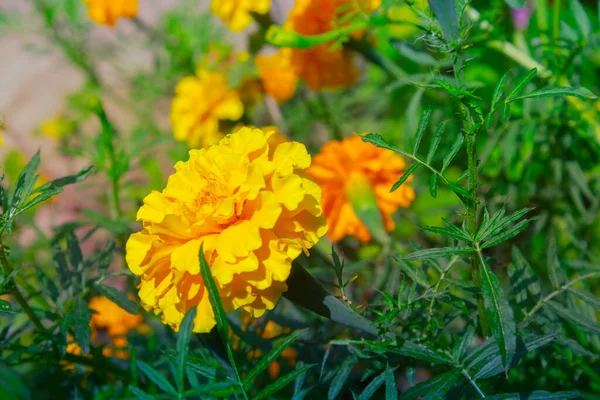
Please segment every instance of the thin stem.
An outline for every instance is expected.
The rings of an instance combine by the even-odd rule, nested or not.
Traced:
[[[548,295],[539,301],[525,316],[522,322],[523,324],[530,318],[545,304],[553,298],[562,293],[570,287],[579,282],[583,280],[595,277],[600,277],[600,271],[596,271],[578,277],[566,283],[558,289],[552,292]]]

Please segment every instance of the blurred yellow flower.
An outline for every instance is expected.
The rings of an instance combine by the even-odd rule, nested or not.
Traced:
[[[131,271],[142,278],[138,293],[145,308],[161,315],[163,322],[178,330],[185,313],[195,306],[194,332],[209,332],[215,324],[214,314],[200,272],[198,253],[202,242],[207,261],[217,285],[225,311],[229,312],[242,308],[254,317],[260,317],[267,309],[273,309],[280,296],[287,288],[286,281],[290,273],[292,261],[302,252],[312,247],[328,230],[320,203],[321,192],[318,186],[304,176],[304,170],[310,165],[311,159],[304,145],[296,142],[283,142],[272,148],[268,141],[275,132],[245,127],[223,138],[219,143],[208,148],[190,151],[188,162],[178,162],[163,191],[149,193],[137,215],[137,220],[143,222],[143,230],[130,236],[126,248],[126,260]]]
[[[206,146],[214,144],[222,138],[219,128],[219,120],[237,120],[243,115],[244,107],[237,91],[230,90],[225,75],[219,72],[212,72],[204,70],[199,70],[196,76],[189,76],[184,78],[177,84],[171,110],[171,123],[173,127],[173,134],[176,140],[187,142],[189,146],[193,148]]]
[[[46,121],[41,124],[39,130],[41,134],[51,139],[59,139],[73,132],[74,128],[73,122],[61,117],[56,118],[52,119]]]
[[[389,231],[393,230],[394,226],[392,215],[399,207],[408,207],[415,197],[414,189],[406,184],[401,185],[396,191],[390,193],[390,189],[404,172],[406,166],[404,160],[392,151],[378,148],[370,144],[363,142],[359,136],[354,135],[341,141],[332,141],[323,146],[320,154],[314,157],[312,166],[306,171],[322,189],[323,195],[322,206],[330,227],[328,237],[333,241],[341,240],[346,235],[354,236],[364,242],[370,240],[371,234],[365,225],[358,217],[349,199],[355,190],[370,190],[375,196],[385,227]]]
[[[350,87],[356,83],[360,72],[355,66],[352,52],[345,47],[332,47],[332,43],[326,43],[321,45],[306,49],[291,49],[291,63],[297,76],[303,79],[312,90],[335,89]],[[371,12],[380,5],[378,0],[316,0],[297,0],[283,28],[294,31],[303,35],[316,35],[325,33],[335,29],[335,21],[340,17],[354,10],[357,5],[364,12]],[[344,9],[343,13],[339,13],[339,9]]]
[[[271,0],[213,0],[211,4],[211,9],[212,13],[221,19],[233,32],[239,32],[245,29],[253,20],[251,13],[261,14],[265,14],[270,10]]]
[[[88,7],[88,14],[89,18],[98,24],[114,26],[120,17],[133,18],[138,14],[138,0],[84,0],[84,2]]]
[[[270,95],[278,102],[283,102],[291,98],[294,94],[296,89],[298,78],[295,71],[292,66],[291,61],[292,49],[285,48],[270,56],[256,56],[255,63],[259,73],[265,92]]]

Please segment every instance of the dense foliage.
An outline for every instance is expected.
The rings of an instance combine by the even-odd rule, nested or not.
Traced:
[[[413,399],[550,399],[595,398],[600,391],[600,106],[600,2],[576,0],[499,1],[299,0],[295,2],[214,0],[210,12],[188,0],[159,12],[156,22],[145,22],[142,10],[158,5],[155,1],[29,0],[33,13],[7,12],[0,15],[1,31],[14,34],[27,25],[47,37],[44,50],[60,53],[85,76],[85,85],[69,96],[65,113],[39,128],[65,156],[91,166],[74,175],[47,178],[39,172],[47,161],[45,147],[18,167],[18,149],[10,149],[11,115],[5,115],[4,172],[0,195],[0,399],[60,398]],[[37,214],[43,208],[58,210],[66,195],[82,197],[76,218],[45,229],[38,227]],[[129,41],[141,46],[147,63],[130,66]],[[119,78],[108,79],[98,66],[111,64]],[[230,43],[248,39],[244,51]]]

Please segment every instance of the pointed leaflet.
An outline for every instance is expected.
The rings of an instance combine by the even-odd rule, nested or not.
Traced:
[[[384,382],[386,377],[386,370],[379,375],[373,379],[371,381],[365,388],[358,397],[358,400],[368,400],[372,398],[375,393],[381,386]]]
[[[330,294],[300,265],[296,263],[293,264],[291,274],[287,281],[288,290],[282,295],[295,304],[311,311],[319,315],[344,325],[361,330],[372,335],[377,335],[377,330],[372,326],[371,321],[361,316]]]
[[[328,400],[335,400],[342,389],[349,375],[357,361],[355,357],[351,356],[351,357],[346,358],[340,367],[337,371],[330,385],[327,396]]]
[[[520,94],[525,88],[529,82],[533,79],[537,73],[537,68],[532,68],[534,69],[529,70],[525,76],[516,84],[507,97],[507,102],[508,102],[513,98]]]
[[[204,285],[208,291],[210,301],[215,317],[218,332],[223,344],[225,347],[228,359],[236,377],[243,395],[247,398],[238,369],[237,368],[233,352],[229,338],[229,327],[224,309],[220,299],[220,296],[209,266],[204,256],[203,243],[200,245],[199,258],[201,269],[201,273]]]
[[[560,304],[554,301],[550,301],[545,304],[553,311],[562,318],[567,320],[571,322],[578,328],[585,332],[595,335],[600,335],[600,323],[594,321],[587,316],[574,312],[573,310],[567,309]]]
[[[423,113],[418,125],[417,131],[415,135],[413,146],[413,155],[416,155],[417,152],[428,123],[432,112],[432,110],[429,106]]]
[[[442,168],[440,172],[443,173],[457,154],[462,147],[464,143],[464,136],[462,132],[463,131],[459,132],[451,148],[447,155],[444,157],[443,162]]]
[[[298,377],[317,364],[307,364],[279,378],[273,383],[267,386],[260,392],[254,397],[254,400],[259,400],[269,398],[271,398],[271,395],[277,392],[282,389]]]
[[[532,400],[564,400],[581,398],[582,397],[581,393],[576,391],[562,392],[557,392],[553,393],[545,391],[533,391],[529,392],[515,393],[500,394],[486,397],[490,400],[519,400],[523,399]]]
[[[440,25],[442,31],[447,41],[450,42],[458,40],[460,36],[458,21],[454,1],[452,0],[429,0],[429,3]]]
[[[548,275],[551,283],[554,288],[558,289],[565,283],[567,279],[566,274],[562,267],[558,258],[556,240],[552,237],[549,241],[547,252],[547,265]]]
[[[420,164],[412,164],[401,177],[392,187],[389,192],[393,192],[399,188],[402,184],[406,182],[406,181],[411,175],[413,173],[419,168]]]
[[[385,372],[385,400],[398,400],[398,391],[395,378],[393,369],[387,364]]]
[[[485,304],[486,316],[494,337],[499,347],[505,371],[508,371],[509,365],[516,351],[516,325],[514,319],[512,310],[498,279],[485,261],[482,252],[478,251],[480,262],[480,271],[482,282],[482,292]]]
[[[577,22],[577,26],[582,40],[586,40],[589,38],[591,31],[591,24],[583,6],[582,5],[579,0],[569,0],[569,4],[571,12]]]
[[[73,305],[74,327],[75,338],[78,344],[81,348],[83,354],[89,353],[90,349],[90,339],[91,335],[90,324],[91,313],[86,302],[83,299],[79,298],[75,300]]]
[[[177,342],[176,346],[178,359],[177,362],[177,385],[179,392],[183,392],[184,387],[186,364],[186,356],[188,352],[189,343],[192,335],[193,323],[196,313],[196,308],[192,307],[185,316],[181,324],[177,337]]]
[[[90,174],[94,167],[93,165],[84,169],[78,173],[74,175],[67,176],[60,178],[54,180],[46,183],[33,190],[32,193],[36,193],[43,192],[52,188],[60,188],[72,184],[80,182],[86,179]]]
[[[507,71],[502,77],[496,87],[493,95],[492,102],[492,109],[495,109],[497,105],[500,101],[504,92],[504,89],[506,85],[508,78],[510,74],[510,71]]]
[[[539,281],[530,265],[516,246],[512,246],[512,262],[508,266],[508,273],[511,284],[517,305],[523,314],[526,314],[525,305],[531,306],[540,300],[541,289]]]
[[[468,254],[476,251],[475,247],[465,246],[458,246],[460,247],[455,247],[435,248],[420,250],[412,253],[407,256],[403,257],[404,260],[424,260],[433,259],[455,255],[460,254]]]
[[[163,392],[168,393],[172,395],[177,395],[177,392],[173,386],[169,382],[164,375],[149,365],[138,359],[137,364],[138,368],[147,376],[149,380],[159,387]]]
[[[520,96],[509,98],[506,102],[512,102],[518,100],[530,98],[562,97],[569,96],[576,97],[582,99],[596,99],[599,97],[593,93],[589,90],[582,87],[578,88],[570,87],[547,87],[549,88],[538,89]]]
[[[133,315],[137,314],[139,310],[139,307],[137,303],[129,299],[126,294],[112,287],[99,283],[94,285],[95,289],[101,294],[106,297],[110,300],[129,313]]]
[[[438,375],[425,382],[420,383],[410,388],[400,396],[400,400],[415,400],[419,398],[428,399],[441,399],[445,398],[445,394],[449,392],[459,379],[461,375],[461,369],[454,369],[443,374]]]
[[[426,159],[426,164],[431,164],[431,163],[439,145],[446,123],[446,121],[443,121],[438,127],[432,139],[428,152]]]

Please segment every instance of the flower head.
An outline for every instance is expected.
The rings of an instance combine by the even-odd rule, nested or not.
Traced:
[[[146,197],[136,219],[143,222],[143,229],[129,238],[126,248],[128,265],[132,272],[141,277],[139,295],[145,308],[161,315],[163,322],[177,330],[186,312],[194,306],[197,311],[194,326],[194,332],[209,332],[215,324],[214,314],[200,272],[198,254],[201,244],[226,312],[241,308],[257,318],[269,309],[273,309],[281,294],[287,290],[286,281],[290,273],[292,261],[302,252],[310,248],[326,233],[327,227],[320,203],[321,192],[318,186],[303,175],[311,160],[304,145],[296,142],[269,143],[275,132],[258,129],[243,128],[222,139],[219,143],[208,148],[190,151],[189,161],[177,163],[163,192],[154,191]]]
[[[190,147],[201,147],[214,144],[223,137],[219,129],[219,120],[237,120],[242,116],[244,109],[243,105],[237,92],[229,89],[225,75],[219,72],[211,72],[199,69],[196,76],[189,76],[184,78],[177,84],[171,110],[171,123],[173,127],[173,134],[176,140],[187,142]]]
[[[88,7],[88,14],[89,18],[98,24],[114,26],[120,17],[133,18],[138,14],[138,0],[84,0]]]
[[[69,120],[62,117],[58,117],[53,119],[47,120],[41,124],[39,128],[39,132],[43,135],[51,139],[60,139],[72,133],[75,129],[75,123]]]
[[[285,48],[270,56],[256,56],[255,63],[259,73],[265,92],[270,95],[279,102],[283,102],[289,99],[293,96],[296,89],[298,78],[296,73],[292,66],[291,61],[292,49]]]
[[[371,237],[370,232],[357,215],[349,198],[359,191],[367,190],[374,194],[386,229],[390,232],[394,227],[394,222],[391,215],[400,207],[408,207],[415,197],[414,190],[406,184],[401,185],[396,191],[390,193],[390,189],[403,173],[405,169],[405,163],[403,159],[392,151],[375,147],[371,144],[363,142],[360,137],[356,135],[341,141],[332,141],[322,147],[320,154],[314,157],[312,166],[307,170],[307,174],[314,179],[322,189],[323,195],[322,206],[330,227],[328,236],[332,241],[337,241],[348,235],[354,236],[364,242],[368,241]]]
[[[233,32],[239,32],[245,29],[253,20],[251,13],[265,14],[269,11],[271,4],[271,0],[213,0],[211,4],[211,9],[212,13],[221,19]]]

